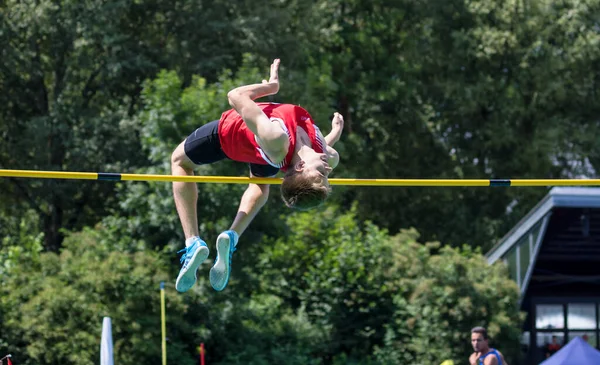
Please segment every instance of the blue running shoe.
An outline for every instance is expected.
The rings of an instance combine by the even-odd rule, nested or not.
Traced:
[[[210,271],[209,276],[210,282],[213,288],[217,291],[222,291],[227,286],[230,275],[231,269],[232,254],[236,249],[237,242],[239,237],[237,233],[231,229],[222,233],[218,236],[216,245],[217,249],[217,257],[213,266]]]
[[[198,237],[193,237],[190,245],[178,252],[184,252],[179,261],[183,264],[176,281],[176,290],[180,292],[185,292],[191,288],[195,284],[197,277],[196,272],[201,263],[209,257],[209,250],[205,242]]]

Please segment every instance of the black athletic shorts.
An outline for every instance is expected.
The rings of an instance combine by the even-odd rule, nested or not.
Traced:
[[[195,164],[200,165],[213,163],[228,158],[222,150],[218,134],[218,127],[219,121],[217,120],[208,123],[200,127],[187,137],[184,144],[184,151],[188,158]],[[249,165],[252,175],[258,177],[274,177],[280,169],[267,164],[263,165],[250,163]]]

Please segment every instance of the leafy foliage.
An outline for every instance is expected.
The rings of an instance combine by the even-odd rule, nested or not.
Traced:
[[[501,265],[489,266],[480,254],[467,247],[460,249],[433,243],[419,243],[417,231],[408,230],[392,236],[368,222],[363,226],[357,222],[355,210],[342,214],[332,207],[317,214],[299,214],[291,216],[287,221],[289,232],[268,246],[260,257],[261,267],[253,269],[263,290],[275,293],[295,308],[305,308],[310,319],[329,331],[330,338],[325,351],[330,356],[346,353],[357,359],[367,359],[375,348],[375,359],[383,364],[392,358],[397,359],[393,363],[429,364],[467,356],[464,337],[475,324],[485,325],[504,347],[503,351],[510,356],[518,356],[519,323],[524,319],[519,312],[517,286],[507,276],[506,269]]]
[[[600,1],[402,1],[360,0],[195,2],[154,0],[78,1],[8,1],[0,5],[1,70],[0,75],[0,167],[14,169],[169,173],[170,152],[198,126],[218,118],[227,107],[226,93],[235,86],[264,79],[271,58],[282,57],[281,92],[270,101],[295,103],[306,107],[325,133],[333,111],[341,111],[347,123],[343,137],[335,146],[342,158],[334,177],[385,178],[550,178],[596,176],[600,161],[598,142],[600,34],[598,28]],[[206,342],[210,363],[368,364],[431,363],[449,357],[461,362],[468,351],[463,336],[474,324],[486,325],[507,356],[515,356],[520,328],[517,294],[502,265],[489,267],[480,256],[545,194],[545,189],[399,188],[335,188],[329,207],[306,214],[289,213],[278,201],[267,205],[242,238],[228,291],[218,294],[209,289],[203,264],[196,288],[184,295],[169,294],[169,361],[185,364],[195,361],[198,341]],[[97,363],[101,316],[112,315],[119,363],[155,362],[159,354],[157,323],[157,282],[172,282],[179,268],[176,252],[183,242],[169,184],[4,179],[0,181],[0,294],[0,351],[9,349],[22,364]],[[207,243],[229,225],[244,186],[199,185],[200,230]],[[201,175],[247,175],[245,164],[225,162],[197,169]]]
[[[103,315],[112,317],[116,360],[125,363],[136,363],[142,359],[147,362],[160,357],[160,347],[154,344],[160,342],[160,316],[159,283],[167,278],[165,267],[156,253],[145,251],[126,253],[113,250],[111,246],[102,244],[102,231],[86,231],[68,236],[61,254],[43,253],[39,260],[22,260],[19,265],[14,267],[2,290],[2,301],[4,328],[16,338],[20,338],[21,350],[12,344],[11,348],[17,361],[22,364],[50,364],[59,363],[82,364],[98,363],[99,359],[99,341]],[[178,355],[185,344],[184,338],[176,334],[169,339],[173,352],[172,359],[179,363],[192,364],[191,359]],[[182,296],[170,296],[167,305],[167,310],[185,313],[189,307]],[[190,330],[189,325],[180,317],[173,317],[168,326]]]

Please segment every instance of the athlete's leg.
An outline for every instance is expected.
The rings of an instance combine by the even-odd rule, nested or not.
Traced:
[[[240,202],[237,214],[229,230],[234,230],[241,236],[259,211],[266,203],[269,197],[269,189],[270,185],[266,184],[249,184]],[[250,177],[264,177],[266,178],[275,177],[279,171],[279,168],[268,165],[249,164],[250,170]]]
[[[238,211],[230,229],[236,231],[240,237],[267,201],[269,196],[269,185],[265,185],[249,184],[241,199],[239,206]]]
[[[183,229],[186,240],[181,259],[182,267],[176,280],[176,289],[181,292],[189,290],[195,283],[197,278],[196,272],[201,263],[209,256],[209,250],[205,242],[200,239],[198,230],[197,207],[198,194],[196,183],[184,182],[173,182],[173,193],[176,207]],[[171,162],[172,175],[183,176],[190,176],[194,175],[193,168],[195,164],[186,156],[184,148],[185,140],[175,150],[172,155]]]
[[[213,266],[210,271],[209,276],[210,282],[214,289],[218,291],[222,290],[227,286],[231,272],[232,259],[232,255],[236,248],[239,237],[246,229],[257,214],[267,201],[269,196],[269,184],[249,184],[241,200],[237,214],[229,230],[221,233],[218,237],[216,243],[217,253],[217,257]],[[271,177],[276,175],[279,169],[268,165],[257,165],[251,164],[251,177]]]
[[[198,192],[196,183],[190,182],[173,182],[173,193],[176,207],[182,226],[184,234],[186,239],[199,235],[198,227],[197,208]],[[196,165],[186,156],[184,148],[185,140],[174,151],[171,158],[171,169],[172,175],[183,176],[194,176],[193,170]]]
[[[209,250],[205,242],[199,237],[197,212],[198,192],[196,183],[190,182],[173,182],[173,193],[178,215],[180,219],[186,240],[184,249],[179,252],[184,252],[181,258],[182,267],[176,281],[176,289],[181,292],[189,290],[197,280],[196,272],[201,263],[209,256]],[[199,128],[175,149],[171,157],[171,167],[173,175],[182,176],[194,176],[193,168],[206,163],[210,163],[226,158],[221,149],[218,137],[218,121],[214,121]]]
[[[171,157],[171,169],[173,175],[184,176],[194,176],[193,169],[200,165],[212,163],[227,158],[221,148],[218,133],[218,129],[219,121],[212,121],[200,127],[191,134],[176,148]],[[186,239],[199,235],[197,211],[198,192],[196,183],[190,182],[173,182],[173,190],[174,198],[177,210]]]

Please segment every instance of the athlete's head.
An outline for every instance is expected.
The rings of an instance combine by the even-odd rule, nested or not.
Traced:
[[[283,179],[281,187],[281,194],[284,202],[289,207],[301,210],[307,210],[321,205],[327,198],[331,191],[328,180],[328,175],[332,170],[327,161],[327,156],[322,153],[313,152],[309,153],[288,170]]]
[[[474,352],[483,352],[487,351],[489,347],[488,340],[487,330],[483,327],[474,327],[471,331],[471,342]]]

